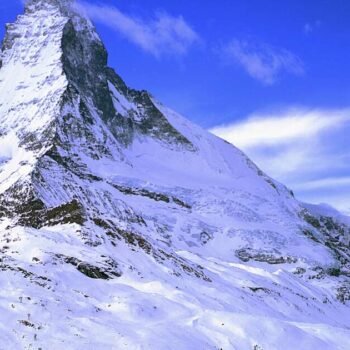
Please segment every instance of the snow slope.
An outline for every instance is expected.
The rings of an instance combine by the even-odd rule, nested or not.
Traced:
[[[200,128],[161,104],[147,92],[130,89],[114,71],[107,67],[107,53],[91,22],[77,13],[69,0],[32,0],[27,3],[25,13],[8,27],[1,54],[0,85],[0,195],[1,274],[0,279],[0,349],[235,349],[239,350],[304,349],[350,349],[350,343],[350,249],[350,231],[348,218],[298,202],[291,191],[259,170],[240,150]]]

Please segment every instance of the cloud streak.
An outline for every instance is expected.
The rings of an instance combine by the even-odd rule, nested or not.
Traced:
[[[272,85],[277,82],[282,73],[287,73],[295,75],[304,75],[304,66],[302,60],[297,56],[285,49],[281,48],[277,48],[267,44],[258,44],[242,40],[235,39],[223,48],[223,54],[228,62],[242,67],[250,76],[266,85]]]
[[[210,131],[234,144],[243,150],[266,172],[295,190],[300,199],[314,203],[323,202],[329,202],[345,212],[350,213],[350,203],[349,199],[350,193],[350,151],[347,136],[350,132],[350,109],[334,109],[330,110],[297,108],[287,108],[287,109],[270,113],[256,114],[249,116],[241,122],[215,127]]]
[[[276,145],[288,143],[296,139],[309,138],[318,134],[325,130],[343,125],[348,120],[349,110],[329,111],[313,110],[297,108],[291,108],[276,115],[275,113],[257,114],[250,116],[242,122],[226,125],[219,126],[212,129],[212,132],[224,138],[240,147],[251,147],[263,145]]]
[[[309,35],[315,31],[316,30],[318,30],[321,26],[321,21],[318,20],[314,22],[308,22],[304,24],[303,31],[305,35]]]
[[[81,1],[78,4],[79,9],[85,12],[92,20],[102,23],[118,33],[131,42],[147,52],[158,58],[164,55],[173,56],[178,56],[185,55],[191,47],[200,41],[200,37],[185,20],[182,16],[172,16],[164,12],[157,12],[152,20],[146,20],[125,14],[116,7],[101,5],[97,5]]]
[[[325,178],[313,181],[306,182],[298,185],[297,188],[300,190],[310,190],[326,188],[326,189],[331,188],[338,188],[344,186],[348,187],[349,185],[350,187],[350,176],[346,176],[348,177],[341,177]]]

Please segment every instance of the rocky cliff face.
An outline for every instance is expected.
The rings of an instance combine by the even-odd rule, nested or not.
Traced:
[[[107,52],[90,21],[77,13],[71,1],[57,0],[32,0],[27,3],[25,13],[8,26],[0,58],[0,221],[2,286],[0,304],[3,321],[0,326],[1,344],[7,348],[169,349],[172,341],[178,349],[262,349],[297,348],[348,349],[350,344],[348,301],[350,297],[349,278],[349,222],[347,218],[300,203],[293,196],[292,192],[263,173],[239,150],[189,122],[154,99],[148,92],[132,90],[107,64]]]

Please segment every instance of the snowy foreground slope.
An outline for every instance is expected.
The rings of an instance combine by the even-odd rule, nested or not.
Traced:
[[[0,342],[0,349],[206,349],[241,350],[350,349],[350,219],[327,208],[304,205],[295,199],[292,192],[263,173],[241,152],[233,146],[199,128],[155,100],[147,92],[129,89],[114,71],[107,67],[107,53],[91,23],[71,9],[70,2],[63,0],[32,0],[27,3],[25,14],[8,26],[0,57]]]

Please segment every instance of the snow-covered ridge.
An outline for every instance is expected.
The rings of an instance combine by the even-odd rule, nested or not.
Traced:
[[[347,219],[325,209],[315,208],[298,202],[291,191],[262,172],[240,150],[200,128],[161,104],[147,92],[132,90],[107,64],[107,52],[90,21],[77,13],[69,0],[32,0],[27,3],[26,12],[8,27],[1,54],[0,85],[0,248],[1,285],[0,348],[13,349],[29,348],[56,349],[169,349],[169,344],[176,344],[176,349],[312,349],[349,349],[350,251],[350,232]]]

